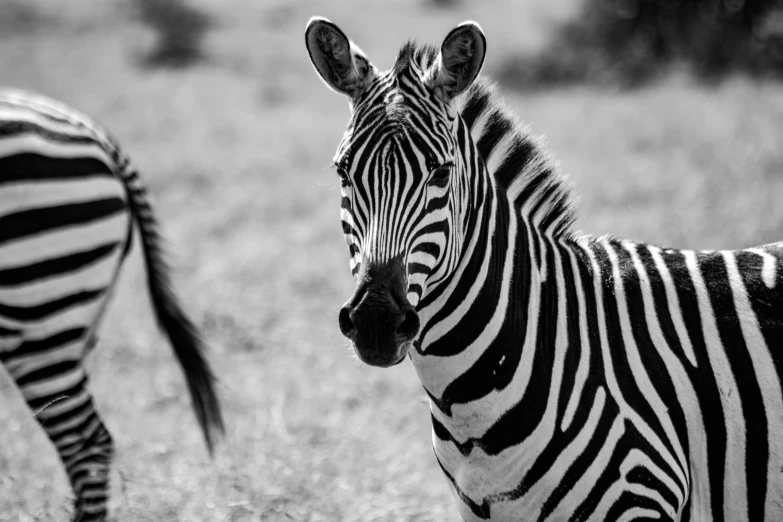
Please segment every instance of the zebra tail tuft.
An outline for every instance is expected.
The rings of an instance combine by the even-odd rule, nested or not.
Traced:
[[[220,406],[214,387],[216,380],[205,356],[206,348],[196,327],[183,310],[173,289],[170,276],[170,268],[165,260],[158,223],[146,195],[146,191],[136,171],[127,168],[122,170],[122,178],[127,188],[129,204],[133,217],[139,229],[143,256],[145,261],[149,291],[158,325],[169,339],[176,357],[184,372],[191,398],[194,411],[204,436],[209,453],[212,457],[216,439],[225,433],[225,429]]]

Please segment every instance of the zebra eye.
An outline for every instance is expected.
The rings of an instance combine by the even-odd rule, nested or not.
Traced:
[[[338,166],[336,169],[338,175],[340,179],[341,186],[344,187],[350,186],[351,182],[349,176],[347,172],[344,168]]]
[[[449,162],[442,165],[434,169],[431,173],[430,179],[429,181],[434,185],[441,187],[445,186],[449,180],[451,174],[454,167],[453,163]]]

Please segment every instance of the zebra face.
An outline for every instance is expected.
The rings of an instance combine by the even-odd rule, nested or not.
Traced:
[[[440,49],[416,49],[411,43],[402,49],[393,70],[379,73],[354,43],[348,40],[339,28],[325,19],[312,18],[305,33],[308,51],[317,72],[329,87],[351,98],[351,119],[333,161],[341,186],[341,222],[350,254],[350,268],[358,283],[355,293],[339,312],[339,329],[352,341],[359,358],[367,364],[384,367],[402,362],[421,328],[417,309],[429,290],[444,280],[454,271],[462,248],[470,188],[468,162],[463,153],[468,135],[450,101],[469,87],[483,64],[485,44],[483,35],[475,23],[461,24],[448,35]]]

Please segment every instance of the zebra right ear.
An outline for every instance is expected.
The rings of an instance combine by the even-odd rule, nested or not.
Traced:
[[[357,98],[376,73],[375,69],[358,46],[349,40],[345,34],[334,24],[325,18],[317,17],[312,17],[307,24],[305,35],[307,49],[313,65],[324,82],[332,89],[353,99]]]
[[[486,52],[486,39],[479,25],[471,21],[467,21],[454,28],[445,38],[438,56],[430,71],[426,82],[444,102],[449,103],[457,96],[469,88],[478,75],[482,67]]]

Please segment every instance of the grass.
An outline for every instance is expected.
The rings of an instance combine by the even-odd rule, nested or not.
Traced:
[[[194,1],[214,14],[217,23],[205,41],[206,64],[178,72],[137,69],[138,59],[154,44],[154,35],[136,23],[121,2],[35,0],[47,30],[0,34],[0,59],[5,83],[42,92],[81,108],[109,126],[141,169],[168,237],[180,294],[209,339],[229,432],[210,462],[193,419],[181,372],[152,322],[137,251],[129,262],[89,364],[97,404],[117,444],[117,458],[113,478],[112,513],[116,520],[149,521],[332,521],[457,520],[450,493],[430,449],[430,428],[425,396],[409,363],[386,371],[360,365],[338,332],[335,313],[353,290],[339,224],[339,197],[333,173],[327,168],[348,117],[347,102],[324,88],[309,64],[302,35],[306,20],[315,13],[329,16],[353,36],[380,68],[391,66],[398,46],[409,36],[437,43],[453,25],[469,17],[478,20],[487,32],[489,73],[514,49],[539,45],[550,22],[573,9],[572,2],[497,2],[492,13],[475,12],[466,1],[447,11],[422,2],[338,2],[325,9],[315,2]],[[681,247],[733,248],[783,239],[783,154],[778,141],[783,129],[783,92],[778,85],[735,78],[707,90],[678,75],[658,84],[626,93],[579,87],[507,97],[521,119],[545,135],[581,197],[579,228]],[[5,374],[0,376],[0,521],[64,520],[70,510],[70,492],[56,455]]]

